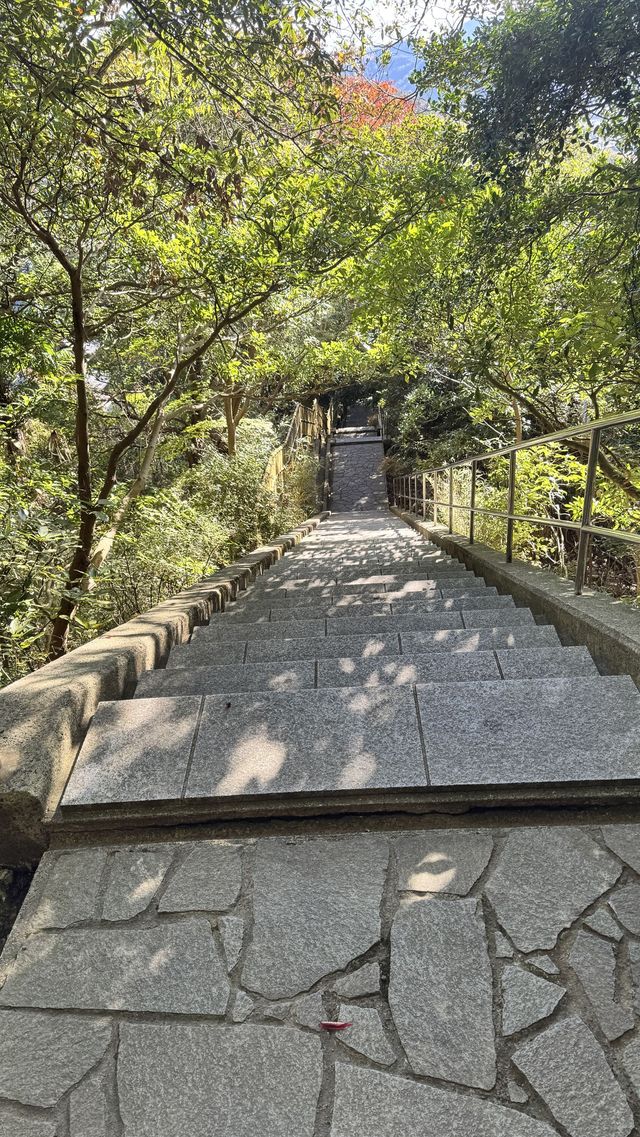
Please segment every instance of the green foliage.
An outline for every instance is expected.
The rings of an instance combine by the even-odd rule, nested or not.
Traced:
[[[580,139],[589,146],[598,138],[636,139],[639,122],[640,34],[636,0],[534,0],[530,3],[508,4],[500,15],[479,21],[471,39],[461,29],[434,38],[423,45],[424,65],[417,78],[423,91],[437,86],[449,113],[463,114],[469,123],[472,147],[484,166],[506,178],[521,170],[532,157],[545,161],[560,159],[570,143]]]
[[[136,501],[116,539],[112,553],[94,588],[83,597],[69,646],[80,644],[149,608],[303,520],[315,511],[317,459],[303,447],[287,470],[282,494],[269,493],[261,486],[267,458],[279,441],[273,424],[262,418],[241,423],[237,455],[232,460],[208,445],[197,465],[147,492]],[[73,492],[68,479],[61,471],[55,478],[48,462],[49,440],[43,424],[32,423],[28,433],[30,480],[7,464],[0,468],[0,629],[1,686],[45,662],[47,619],[55,609],[74,536]],[[66,498],[68,510],[54,510]]]
[[[301,448],[281,495],[266,494],[261,482],[269,452],[282,440],[294,399],[360,391],[382,403],[393,442],[387,462],[393,471],[428,467],[637,405],[640,386],[639,46],[633,0],[535,0],[507,5],[494,17],[419,42],[425,65],[419,81],[434,105],[407,109],[379,128],[368,114],[341,118],[346,105],[326,36],[336,16],[334,4],[267,0],[239,7],[206,0],[66,3],[62,0],[0,0],[0,205],[0,642],[4,678],[14,677],[145,608],[291,524],[314,507],[316,470],[313,456]],[[517,505],[542,517],[573,519],[581,514],[584,444],[522,456]],[[638,526],[640,431],[605,436],[596,505],[598,524],[613,528]],[[516,553],[571,573],[575,549],[547,527],[516,527]],[[502,508],[506,492],[504,462],[483,469],[478,493],[488,508]],[[619,592],[633,594],[637,566],[622,554]],[[502,523],[484,519],[477,536],[498,543]]]

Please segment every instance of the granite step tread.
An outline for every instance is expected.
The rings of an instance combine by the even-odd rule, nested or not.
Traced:
[[[361,576],[389,575],[394,576],[406,576],[414,574],[416,579],[424,577],[429,571],[438,572],[443,571],[447,573],[454,569],[464,572],[468,571],[458,561],[448,558],[435,558],[431,560],[424,558],[419,560],[410,559],[384,565],[373,561],[357,565],[350,565],[335,561],[325,564],[306,562],[298,564],[288,564],[282,561],[282,566],[274,566],[263,579],[277,580],[306,579],[311,574],[316,578],[324,575],[329,579],[339,578],[344,580],[357,579]]]
[[[352,657],[309,661],[292,660],[272,663],[151,670],[143,674],[137,684],[134,698],[146,698],[170,695],[203,695],[222,692],[261,691],[296,691],[318,687],[402,686],[433,681],[446,682],[492,679],[565,677],[581,675],[597,675],[598,671],[587,649],[583,647],[525,649],[514,648],[492,652],[402,654],[375,660],[361,660]]]
[[[383,634],[400,630],[421,630],[425,628],[463,628],[462,612],[435,612],[423,616],[387,617],[364,617],[322,618],[292,621],[256,622],[218,623],[195,628],[191,642],[195,643],[205,639],[212,642],[263,641],[337,635],[362,635],[370,633]]]
[[[254,586],[254,597],[289,599],[308,596],[312,599],[334,594],[344,595],[380,592],[408,595],[417,592],[428,592],[436,588],[463,587],[484,587],[484,580],[471,574],[456,573],[416,579],[412,576],[407,578],[397,577],[384,583],[377,582],[361,583],[353,581],[328,583],[324,581],[315,583],[296,581],[287,582],[283,585],[271,583],[259,589]]]
[[[492,609],[515,608],[515,602],[511,596],[498,596],[494,590],[486,590],[491,593],[478,595],[478,589],[475,595],[447,598],[438,597],[414,601],[400,600],[389,604],[360,601],[354,615],[370,616],[377,615],[401,615],[443,611],[458,611],[467,608],[479,609],[483,608]],[[261,602],[241,607],[232,607],[215,615],[214,621],[236,622],[240,623],[253,622],[300,620],[309,618],[310,606],[293,604],[279,608]],[[317,613],[314,618],[337,617],[349,615],[349,607],[321,602],[312,610]]]
[[[142,677],[135,694],[135,699],[169,695],[202,695],[222,691],[276,691],[352,687],[405,686],[433,680],[446,681],[501,679],[495,652],[476,652],[463,655],[432,654],[384,657],[377,662],[350,657],[315,661],[285,661],[281,664],[248,664],[244,666],[199,668],[148,672]]]
[[[173,648],[167,664],[169,668],[232,664],[246,662],[261,662],[349,657],[373,660],[384,655],[421,652],[472,652],[480,650],[510,649],[516,647],[561,646],[556,629],[549,625],[540,626],[533,624],[524,626],[470,629],[458,628],[362,635],[338,635],[227,642],[202,638]]]
[[[202,666],[218,664],[296,660],[312,660],[335,656],[343,653],[350,656],[366,658],[386,654],[400,654],[400,642],[398,632],[382,635],[332,637],[303,637],[296,639],[227,642],[203,639],[173,648],[167,664],[168,668]]]
[[[494,587],[485,585],[482,578],[470,577],[458,583],[452,583],[453,579],[431,583],[418,589],[405,588],[392,593],[382,590],[369,590],[352,591],[335,588],[317,593],[296,593],[287,595],[286,591],[265,597],[261,594],[251,593],[246,596],[239,596],[226,611],[231,612],[247,611],[257,606],[290,610],[295,607],[300,609],[305,607],[317,610],[324,604],[348,607],[353,605],[407,602],[420,603],[436,599],[474,596],[497,596],[497,591]]]
[[[582,647],[541,648],[526,650],[515,648],[497,651],[479,651],[464,653],[404,653],[399,656],[374,660],[337,659],[317,661],[317,687],[330,687],[362,685],[366,687],[413,685],[428,682],[464,682],[472,680],[493,680],[515,678],[571,677],[577,675],[598,675],[597,669],[587,649]],[[512,659],[513,667],[508,667]]]
[[[292,692],[316,687],[316,661],[292,660],[281,663],[265,663],[189,667],[146,671],[138,682],[134,695],[136,699],[162,696],[193,695],[203,695],[221,692],[265,691]]]
[[[326,574],[320,573],[311,574],[305,569],[299,574],[268,573],[255,581],[256,591],[265,591],[277,583],[278,586],[287,585],[297,589],[328,586],[334,583],[343,584],[382,586],[389,584],[403,583],[406,579],[421,580],[435,580],[442,576],[454,575],[464,577],[472,573],[456,564],[441,563],[422,569],[406,568],[406,570],[396,569],[392,572],[365,572],[349,569],[343,570],[335,569]]]
[[[222,642],[299,638],[308,636],[357,635],[371,632],[383,634],[394,630],[411,632],[429,629],[467,628],[529,625],[534,623],[533,615],[528,608],[508,608],[440,610],[418,614],[411,614],[317,618],[305,620],[279,621],[218,621],[194,629],[192,642],[198,642],[204,639]]]
[[[185,696],[104,703],[99,706],[62,799],[63,808],[102,803],[126,803],[146,797],[150,800],[210,797],[238,798],[250,795],[304,793],[425,786],[427,782],[413,691],[404,689],[395,691],[356,692],[345,690],[306,691],[302,693],[215,695],[203,698]]]
[[[593,677],[507,680],[486,683],[454,684],[432,683],[417,687],[417,699],[424,731],[428,767],[432,785],[461,785],[542,782],[602,781],[640,777],[640,693],[629,676],[597,676]]]
[[[206,799],[258,800],[266,796],[355,793],[397,789],[420,790],[480,785],[500,787],[592,781],[640,780],[640,694],[628,676],[418,683],[415,687],[329,688],[299,692],[222,694],[200,697],[186,696],[128,700],[99,705],[63,797],[63,809],[95,805]]]

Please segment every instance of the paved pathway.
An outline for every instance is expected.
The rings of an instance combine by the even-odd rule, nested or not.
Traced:
[[[380,469],[383,457],[383,444],[375,429],[362,424],[363,415],[352,414],[347,420],[346,427],[337,432],[332,454],[332,482],[331,509],[335,512],[381,510],[388,510],[388,496],[385,476]]]
[[[100,705],[61,804],[66,816],[119,816],[123,806],[144,820],[162,815],[178,819],[197,808],[203,816],[289,814],[293,807],[315,813],[348,803],[357,808],[392,790],[399,805],[419,794],[421,802],[523,802],[553,783],[556,801],[591,799],[594,783],[610,797],[626,784],[636,788],[640,771],[640,695],[629,676],[601,676],[585,647],[562,645],[553,626],[537,623],[530,609],[519,607],[380,506],[374,510],[336,513],[208,626],[195,629],[190,644],[173,649],[167,669],[146,673],[133,699]],[[382,500],[381,442],[343,441],[335,449],[340,456],[333,493],[344,502]]]
[[[638,693],[626,678],[600,676],[584,648],[562,646],[555,633],[417,536],[381,506],[334,515],[187,645],[173,650],[168,668],[144,675],[132,700],[100,706],[65,794],[63,819],[81,829],[78,848],[60,847],[45,856],[2,958],[4,983],[0,992],[0,1137],[362,1137],[626,1137],[640,1121],[640,824],[566,814],[544,826],[524,812],[507,823],[498,811],[445,817],[417,813],[421,802],[459,794],[467,806],[508,793],[596,795],[630,786],[639,769]],[[117,826],[143,825],[136,840],[93,832],[100,816]],[[380,445],[353,441],[337,448],[359,456]],[[225,815],[237,819],[224,828],[191,824]],[[185,822],[180,829],[150,828],[161,817]],[[351,1024],[335,1034],[320,1028],[327,1019]],[[383,815],[403,800],[404,822]],[[316,815],[314,822],[290,820],[304,811]],[[335,821],[336,802],[351,815]]]

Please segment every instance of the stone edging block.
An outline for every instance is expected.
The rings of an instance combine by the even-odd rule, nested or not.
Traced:
[[[46,824],[55,810],[93,714],[101,701],[127,697],[142,673],[165,662],[172,646],[186,640],[194,626],[207,621],[213,612],[218,611],[329,515],[326,511],[243,557],[240,561],[217,572],[152,609],[37,670],[0,691],[0,864],[15,864],[36,859],[46,845]]]

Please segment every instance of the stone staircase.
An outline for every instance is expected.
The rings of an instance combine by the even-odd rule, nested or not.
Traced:
[[[334,514],[207,626],[195,628],[190,643],[173,648],[166,669],[143,674],[133,700],[100,705],[61,803],[63,816],[76,817],[87,809],[108,817],[127,803],[131,819],[162,815],[178,819],[191,809],[212,818],[241,807],[243,815],[286,814],[291,808],[317,813],[339,807],[388,809],[391,791],[398,801],[504,802],[546,800],[551,785],[554,802],[592,799],[596,787],[610,799],[637,787],[640,764],[640,694],[629,677],[600,675],[586,647],[563,645],[552,625],[537,623],[530,609],[521,607],[415,533],[383,507],[382,444],[371,428],[349,427],[336,438],[333,499],[350,507]]]
[[[335,438],[333,515],[169,657],[167,668],[144,673],[131,699],[100,704],[69,780],[51,840],[0,962],[0,1137],[329,1137],[629,1137],[640,1132],[640,833],[636,805],[640,760],[639,693],[627,677],[601,675],[584,647],[562,645],[555,630],[427,543],[388,511],[382,495],[381,446],[361,410]]]

